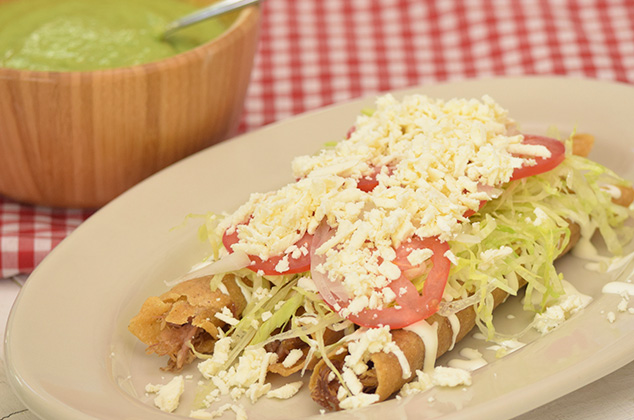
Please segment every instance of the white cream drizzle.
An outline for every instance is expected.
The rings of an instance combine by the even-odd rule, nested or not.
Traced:
[[[632,283],[632,278],[634,275],[634,271],[631,270],[634,265],[634,251],[621,257],[613,258],[606,272],[614,273],[615,277],[621,279],[624,275],[628,275],[627,276],[624,281],[628,283]]]
[[[555,329],[565,321],[588,305],[592,301],[592,297],[581,293],[568,282],[562,279],[562,284],[564,288],[564,294],[554,300],[550,299],[544,311],[536,314],[531,325],[532,327],[543,334],[545,334]]]
[[[525,343],[521,342],[516,339],[509,339],[505,340],[501,340],[494,345],[487,347],[487,350],[496,351],[496,358],[502,357],[509,353],[513,352],[525,346]]]
[[[463,369],[469,371],[473,371],[481,367],[485,366],[487,362],[479,351],[475,349],[466,347],[460,351],[460,355],[466,359],[451,359],[448,363],[449,367]]]
[[[600,189],[605,192],[613,198],[615,199],[619,199],[621,197],[622,193],[621,189],[614,185],[610,184],[604,184],[600,186]]]
[[[572,254],[577,257],[590,262],[585,263],[585,268],[590,271],[598,272],[602,272],[606,271],[608,266],[612,260],[612,258],[601,256],[591,241],[591,237],[582,236],[572,250]]]
[[[551,300],[545,305],[550,306],[555,305],[559,303],[567,297],[565,296],[579,296],[583,300],[588,302],[592,300],[592,297],[584,294],[580,292],[569,282],[565,280],[562,280],[562,284],[564,291],[563,295],[559,299]],[[531,298],[531,302],[534,306],[538,306],[542,303],[543,295],[537,291],[533,291]],[[524,304],[524,299],[522,299],[522,300]]]
[[[604,285],[601,291],[606,294],[615,294],[622,295],[626,294],[630,296],[634,296],[634,284],[630,283],[618,282],[609,282]]]
[[[438,347],[438,337],[437,332],[438,328],[438,324],[435,322],[431,325],[424,320],[422,320],[403,328],[404,329],[413,332],[419,336],[423,342],[425,349],[423,368],[423,372],[431,372],[434,370]]]
[[[447,318],[450,323],[452,331],[452,341],[450,346],[448,350],[452,350],[454,347],[456,343],[458,334],[461,326],[460,321],[456,314],[455,313],[447,316]]]

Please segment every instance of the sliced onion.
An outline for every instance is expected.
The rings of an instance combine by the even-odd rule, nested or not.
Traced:
[[[442,316],[447,317],[457,313],[477,303],[481,300],[480,294],[474,294],[464,298],[460,299],[451,301],[442,301],[439,305],[438,314]]]
[[[505,190],[503,190],[499,188],[480,183],[478,183],[478,189],[477,187],[478,192],[484,192],[492,199],[498,198],[503,192]]]
[[[169,287],[171,287],[182,282],[196,278],[229,272],[236,271],[247,267],[251,262],[248,255],[244,252],[240,251],[235,251],[218,260],[203,266],[173,280],[167,281],[164,283]]]
[[[427,268],[427,264],[424,262],[419,265],[420,266],[415,266],[411,268],[404,269],[401,267],[403,276],[410,281],[411,281],[424,274]]]
[[[341,304],[341,302],[348,302],[349,296],[344,286],[340,281],[336,281],[329,278],[327,273],[322,273],[316,268],[326,261],[326,254],[317,254],[316,251],[320,246],[334,236],[335,231],[329,227],[325,221],[322,221],[316,230],[313,238],[310,250],[311,264],[311,277],[320,295],[326,303],[333,307]]]

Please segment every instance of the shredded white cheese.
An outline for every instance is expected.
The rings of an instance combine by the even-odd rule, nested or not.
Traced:
[[[339,405],[344,410],[361,408],[373,404],[379,400],[379,394],[373,394],[359,393],[359,394],[347,397],[342,400]]]
[[[303,381],[297,381],[295,382],[288,383],[276,389],[267,392],[266,394],[267,398],[286,399],[293,397],[300,390],[303,385]]]
[[[404,397],[425,391],[435,386],[451,387],[466,386],[471,385],[471,374],[468,370],[457,368],[438,366],[432,371],[428,373],[419,370],[416,371],[417,379],[403,386],[399,394]]]
[[[563,296],[554,304],[547,307],[545,311],[540,314],[536,314],[532,326],[543,335],[555,329],[574,314],[588,305],[592,299],[592,298],[586,295],[578,294],[568,294]]]
[[[229,395],[234,401],[245,395],[254,402],[268,391],[265,380],[269,365],[276,362],[278,356],[273,353],[269,353],[263,348],[245,350],[239,358],[237,363],[224,370],[219,370],[219,361],[224,360],[228,344],[224,344],[221,349],[216,348],[212,358],[198,364],[198,368],[205,378],[209,378],[220,395]]]
[[[219,372],[224,364],[228,361],[231,345],[233,341],[231,337],[223,337],[214,343],[214,351],[212,357],[203,361],[199,365],[199,370],[208,378]]]
[[[236,416],[236,420],[247,420],[248,416],[247,417],[246,411],[243,406],[240,405],[227,403],[220,407],[216,410],[212,412],[204,411],[206,410],[195,410],[190,413],[190,417],[201,420],[211,420],[217,418],[222,417],[225,412],[229,411],[233,411]]]
[[[285,360],[281,363],[284,367],[289,368],[293,366],[303,357],[303,353],[302,350],[298,349],[292,349],[289,353],[284,359]]]
[[[218,234],[236,229],[239,240],[232,248],[264,259],[286,253],[275,268],[282,273],[289,269],[289,254],[296,257],[307,252],[294,245],[307,233],[313,234],[323,220],[334,230],[334,235],[315,252],[326,257],[319,270],[342,284],[352,300],[343,316],[358,312],[365,308],[381,309],[392,301],[382,292],[391,281],[400,277],[401,269],[394,262],[393,250],[414,235],[422,238],[438,236],[445,242],[458,235],[465,212],[478,210],[482,201],[490,200],[496,193],[494,187],[508,181],[514,170],[531,158],[548,156],[550,152],[543,146],[522,144],[523,136],[507,131],[512,122],[504,109],[486,95],[481,100],[469,99],[436,100],[422,95],[408,96],[399,101],[389,94],[377,99],[375,112],[370,116],[360,116],[350,137],[315,155],[298,157],[292,162],[293,174],[299,180],[275,191],[252,194],[247,202],[217,226]],[[357,180],[375,175],[378,185],[369,192],[357,188]],[[413,264],[421,264],[430,256],[428,252],[416,252],[406,257]],[[446,257],[455,263],[455,256],[449,252]]]
[[[230,325],[235,325],[239,323],[239,320],[236,319],[233,314],[229,308],[225,306],[225,307],[222,308],[221,312],[216,313],[214,316],[220,320]]]
[[[156,385],[148,384],[146,387],[146,392],[151,393],[155,393],[157,394],[154,400],[154,404],[161,410],[167,412],[171,412],[175,411],[179,404],[180,398],[184,391],[184,377],[181,375],[175,377],[168,383],[164,385]]]
[[[357,376],[362,374],[368,370],[368,362],[373,354],[380,352],[390,353],[394,354],[397,358],[401,367],[403,378],[407,378],[412,375],[409,363],[402,350],[393,342],[389,327],[385,327],[365,329],[361,328],[349,337],[348,350],[348,354],[344,359],[343,377],[346,384],[351,391],[355,395],[354,389],[360,391],[359,386],[353,381]]]

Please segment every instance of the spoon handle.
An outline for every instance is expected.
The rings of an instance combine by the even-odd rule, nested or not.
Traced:
[[[168,24],[165,28],[162,36],[165,38],[171,35],[178,30],[183,28],[213,17],[259,2],[261,0],[221,0],[209,6],[192,13],[174,21]]]

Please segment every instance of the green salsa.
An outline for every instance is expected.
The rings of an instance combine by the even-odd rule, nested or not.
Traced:
[[[211,19],[178,32],[165,40],[160,39],[160,34],[167,23],[195,11],[197,7],[193,4],[177,0],[12,0],[7,2],[0,2],[0,67],[45,71],[79,71],[105,69],[131,66],[156,61],[194,48],[216,37],[226,29],[229,23],[220,18]]]

